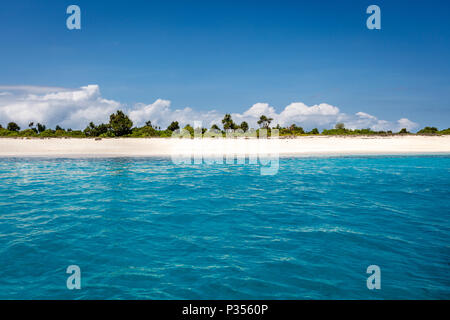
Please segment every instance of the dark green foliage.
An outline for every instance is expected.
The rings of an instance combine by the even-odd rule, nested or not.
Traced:
[[[221,130],[218,126],[217,124],[213,124],[211,127],[211,130],[218,132],[221,132]]]
[[[168,126],[167,130],[172,131],[172,132],[176,130],[180,129],[178,121],[174,121]]]
[[[313,128],[309,133],[310,134],[319,134],[319,130],[317,128]]]
[[[39,134],[45,131],[46,131],[46,126],[39,123],[37,125],[37,131]]]
[[[90,124],[85,128],[84,133],[87,137],[98,137],[104,134],[107,134],[109,130],[109,125],[105,124],[101,124],[97,126],[92,122],[90,122]]]
[[[153,127],[152,128],[151,123],[152,122],[148,121],[146,122],[146,126],[139,128],[133,128],[133,131],[131,135],[133,137],[156,137],[160,136],[160,132]]]
[[[249,128],[249,126],[247,122],[243,121],[240,125],[239,127],[245,132],[247,132]]]
[[[417,134],[436,134],[438,133],[438,129],[435,127],[428,127],[428,126],[418,131]]]
[[[20,131],[20,127],[14,122],[10,122],[9,124],[8,122],[7,129],[7,130],[11,131],[16,132]]]
[[[406,128],[403,128],[397,133],[402,134],[408,134],[409,133]]]
[[[233,130],[237,128],[236,124],[234,123],[230,114],[225,114],[225,115],[222,121],[223,126],[224,130]]]
[[[117,113],[111,115],[109,125],[112,132],[115,136],[124,136],[129,134],[132,132],[131,129],[133,125],[133,123],[129,118],[129,117],[119,110]]]
[[[274,118],[269,118],[264,115],[261,115],[260,119],[257,121],[258,125],[260,125],[261,128],[269,129],[270,124],[273,119]]]

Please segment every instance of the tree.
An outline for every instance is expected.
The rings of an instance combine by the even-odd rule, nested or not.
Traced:
[[[186,130],[190,133],[191,137],[195,136],[194,135],[194,128],[189,124],[188,124],[183,128]]]
[[[399,132],[399,134],[408,134],[409,133],[406,128],[402,128]]]
[[[245,132],[247,132],[249,128],[248,123],[244,121],[240,124],[240,128]]]
[[[260,127],[267,129],[269,129],[270,123],[272,122],[273,118],[269,118],[264,115],[261,115],[261,116],[257,123],[261,126]]]
[[[131,129],[133,125],[133,123],[129,118],[128,116],[124,114],[121,110],[118,110],[117,113],[113,114],[110,115],[110,120],[109,124],[112,132],[115,136],[122,136],[132,133]]]
[[[211,130],[214,131],[220,132],[221,130],[218,126],[217,124],[213,124],[211,127]]]
[[[55,130],[56,131],[64,131],[64,129],[58,125],[56,125]]]
[[[225,131],[226,130],[233,130],[237,128],[236,124],[234,123],[230,114],[225,114],[224,119],[223,117],[222,123]]]
[[[20,131],[20,127],[14,122],[10,122],[9,124],[8,122],[7,129],[7,130],[16,132]]]
[[[145,126],[150,127],[152,127],[152,125],[151,121],[146,121]]]
[[[88,126],[83,131],[85,135],[89,137],[93,137],[96,136],[96,127],[94,123],[92,122],[90,122]]]
[[[168,126],[167,130],[172,131],[174,131],[180,129],[178,121],[174,121]]]
[[[340,130],[344,130],[345,128],[345,124],[341,122],[337,123],[336,122],[335,129]]]
[[[46,126],[39,123],[37,125],[37,129],[38,133],[40,133],[46,131]]]
[[[101,124],[97,126],[92,122],[90,122],[88,126],[83,131],[86,136],[91,137],[97,137],[108,132],[109,128],[109,125],[105,124]]]
[[[319,130],[316,128],[314,128],[308,133],[313,134],[319,134]]]

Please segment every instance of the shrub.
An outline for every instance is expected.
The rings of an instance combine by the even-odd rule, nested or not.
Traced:
[[[428,127],[428,126],[418,131],[417,134],[434,134],[438,133],[438,129],[435,127]]]
[[[11,131],[16,132],[20,131],[20,127],[14,122],[10,122],[9,124],[8,122],[7,129],[7,130]]]
[[[39,136],[42,137],[55,137],[55,131],[51,130],[52,129],[48,129],[44,131],[39,133]]]
[[[21,136],[26,137],[33,137],[37,136],[36,132],[32,129],[27,129],[20,132],[20,134]]]
[[[9,130],[8,132],[8,130],[4,128],[0,128],[0,136],[8,136],[10,132]]]

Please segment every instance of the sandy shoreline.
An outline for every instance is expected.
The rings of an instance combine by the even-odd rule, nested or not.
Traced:
[[[450,136],[405,136],[383,137],[368,137],[308,136],[291,139],[271,139],[267,140],[247,139],[193,139],[145,138],[124,138],[95,140],[95,139],[58,138],[38,139],[12,138],[0,138],[0,157],[138,157],[188,155],[202,155],[207,156],[228,155],[250,155],[254,154],[265,155],[295,156],[336,155],[381,155],[410,154],[450,154]]]

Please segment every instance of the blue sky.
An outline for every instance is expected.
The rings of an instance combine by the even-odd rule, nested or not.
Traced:
[[[450,1],[168,1],[31,1],[18,0],[0,2],[0,91],[20,85],[71,88],[78,88],[92,84],[98,85],[102,97],[130,107],[140,104],[152,104],[158,99],[170,100],[172,110],[189,107],[203,113],[213,109],[220,113],[243,113],[256,103],[266,103],[279,112],[292,102],[301,102],[309,106],[325,103],[339,108],[340,112],[347,114],[363,112],[389,122],[405,117],[421,126],[432,125],[442,128],[450,127],[450,40]],[[66,29],[66,7],[76,3],[81,8],[82,28],[79,32]],[[367,30],[365,9],[373,3],[381,8],[381,30]]]

